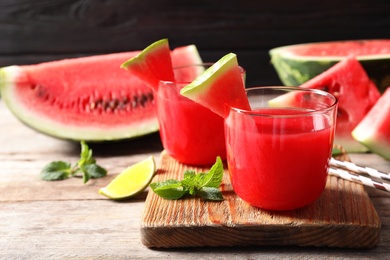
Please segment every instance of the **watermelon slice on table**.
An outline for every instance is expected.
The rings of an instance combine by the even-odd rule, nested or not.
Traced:
[[[181,90],[180,94],[208,108],[215,113],[225,118],[227,117],[228,112],[225,105],[232,107],[248,110],[251,109],[246,95],[244,81],[243,82],[242,72],[239,67],[236,54],[230,53],[223,57],[192,82]]]
[[[324,42],[307,43],[283,46],[271,49],[269,53],[271,57],[271,62],[283,83],[289,86],[298,86],[325,71],[340,61],[351,55],[355,56],[359,61],[371,79],[382,93],[390,83],[390,39],[364,39],[362,40],[332,41]]]
[[[338,113],[336,127],[335,144],[342,145],[347,152],[366,152],[368,149],[353,138],[351,132],[364,117],[380,97],[380,93],[373,82],[369,78],[360,63],[355,57],[350,56],[314,78],[301,85],[302,88],[322,89],[329,92],[338,98]]]
[[[157,118],[153,92],[145,83],[130,73],[120,68],[121,64],[127,60],[141,53],[141,51],[126,52],[68,59],[30,65],[5,67],[0,69],[0,88],[2,99],[13,114],[21,121],[32,128],[45,134],[64,139],[94,141],[121,140],[149,134],[158,131],[159,127]],[[199,54],[194,46],[182,46],[179,51],[170,51],[173,63],[180,64],[185,64],[199,59]],[[171,77],[172,69],[169,69],[167,77]]]
[[[369,150],[383,157],[388,160],[390,160],[390,86],[380,98],[374,106],[352,132],[352,136],[358,141],[369,148]]]

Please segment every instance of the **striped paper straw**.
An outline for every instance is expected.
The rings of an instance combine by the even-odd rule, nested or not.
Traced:
[[[370,175],[370,176],[381,179],[386,181],[390,181],[390,174],[388,173],[382,172],[375,169],[369,167],[361,166],[355,164],[351,162],[346,161],[342,161],[332,158],[331,157],[330,164],[330,165],[335,167],[337,168],[341,168],[358,173]]]
[[[367,177],[351,173],[343,169],[330,167],[328,171],[328,174],[336,176],[341,178],[347,180],[362,184],[371,187],[378,189],[383,191],[390,192],[390,185],[379,181],[373,180]]]

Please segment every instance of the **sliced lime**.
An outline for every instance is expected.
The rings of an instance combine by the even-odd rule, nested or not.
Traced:
[[[132,165],[127,168],[112,180],[107,186],[100,189],[99,193],[111,199],[121,199],[133,197],[145,190],[151,181],[156,171],[156,166],[155,161],[153,156],[151,156],[137,163]]]

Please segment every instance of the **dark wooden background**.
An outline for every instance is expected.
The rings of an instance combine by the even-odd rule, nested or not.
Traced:
[[[269,62],[268,50],[278,46],[297,43],[334,40],[384,38],[390,38],[390,1],[352,1],[348,4],[343,1],[332,0],[328,1],[272,0],[218,0],[212,1],[198,0],[40,0],[0,0],[0,66],[15,64],[29,64],[63,58],[142,49],[157,39],[168,38],[172,47],[191,44],[196,44],[204,61],[215,61],[228,52],[235,52],[238,56],[240,64],[248,70],[248,85],[263,85],[280,83],[273,68]]]

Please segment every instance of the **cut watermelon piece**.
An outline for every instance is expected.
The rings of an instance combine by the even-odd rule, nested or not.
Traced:
[[[364,145],[369,148],[369,150],[383,157],[388,160],[390,160],[390,88],[387,89],[377,102],[364,118],[357,126],[352,132],[352,136],[358,141]]]
[[[203,62],[195,45],[187,45],[189,46],[184,46],[178,47],[176,48],[171,51],[171,56],[178,57],[182,57],[179,59],[172,59],[172,66],[174,67],[178,67],[190,65],[195,64],[202,64]],[[190,54],[192,55],[187,55]]]
[[[352,137],[351,132],[364,117],[373,106],[379,98],[380,94],[377,88],[369,78],[361,65],[355,58],[351,56],[343,60],[321,74],[301,85],[302,88],[321,89],[327,91],[337,97],[338,101],[338,112],[336,128],[335,144],[342,145],[347,152],[364,152],[368,149],[358,142]]]
[[[144,82],[156,92],[157,92],[160,80],[169,81],[174,81],[173,64],[171,58],[171,53],[167,39],[163,39],[153,43],[146,48],[138,55],[123,63],[121,66],[123,69],[131,71],[131,73],[139,78]]]
[[[45,134],[64,139],[94,141],[118,140],[131,138],[155,132],[159,129],[153,92],[145,83],[130,73],[120,68],[123,62],[141,53],[141,51],[130,52],[101,55],[47,62],[35,65],[11,66],[0,69],[0,87],[2,98],[12,113],[20,120],[32,128]],[[173,63],[185,62],[199,59],[199,54],[193,47],[187,48],[183,45],[180,52],[171,51]],[[172,73],[171,67],[168,74]]]
[[[203,66],[196,67],[187,65],[203,64],[202,60],[195,45],[184,46],[176,48],[171,52],[171,56],[180,57],[182,59],[171,59],[167,57],[167,53],[169,53],[169,44],[167,38],[153,43],[146,48],[138,55],[128,60],[121,65],[122,68],[130,72],[144,82],[157,93],[160,81],[191,82],[204,71]],[[169,71],[169,73],[161,73],[160,68],[163,67],[165,71]],[[174,72],[173,67],[177,68],[181,68]]]
[[[187,45],[189,46],[184,46],[176,48],[172,51],[172,55],[178,57],[184,57],[181,59],[172,59],[173,68],[177,68],[174,71],[174,77],[176,82],[191,82],[197,77],[203,73],[204,69],[204,65],[208,64],[204,64],[195,45]],[[189,66],[191,65],[200,65],[198,66]],[[191,53],[191,56],[186,54]]]
[[[241,109],[250,110],[250,106],[246,95],[244,82],[241,69],[238,64],[237,57],[234,53],[229,53],[223,57],[190,84],[183,88],[180,93],[182,95],[206,107],[215,113],[225,118],[227,117],[228,113],[225,105]]]
[[[353,55],[358,59],[371,79],[382,93],[386,87],[390,85],[390,39],[375,39],[373,40],[357,40],[341,41],[323,42],[299,44],[278,47],[270,50],[271,62],[283,83],[289,86],[298,86],[325,71],[347,57]]]

